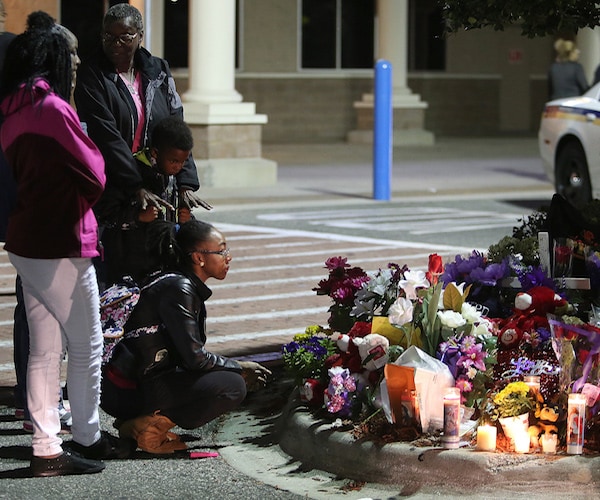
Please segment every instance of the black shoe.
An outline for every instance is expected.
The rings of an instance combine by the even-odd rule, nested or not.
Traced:
[[[135,450],[136,446],[136,441],[129,439],[120,439],[112,435],[105,431],[101,431],[101,437],[97,442],[89,446],[84,446],[74,441],[65,444],[65,446],[86,458],[94,460],[123,459],[130,456]]]
[[[33,456],[30,463],[30,468],[31,472],[34,477],[46,477],[70,475],[99,473],[106,467],[103,462],[95,460],[88,460],[66,449],[59,457],[49,459]]]

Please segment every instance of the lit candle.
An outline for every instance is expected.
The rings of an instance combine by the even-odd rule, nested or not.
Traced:
[[[544,433],[541,437],[542,449],[544,453],[548,453],[552,454],[556,453],[557,444],[558,440],[558,436],[556,434]]]
[[[514,438],[514,445],[516,453],[528,453],[530,448],[530,437],[528,431],[518,430],[514,435],[513,440]]]
[[[523,380],[525,384],[529,386],[530,390],[533,394],[538,394],[540,391],[540,377],[538,376],[525,376]]]
[[[574,393],[568,396],[567,432],[567,454],[582,454],[583,452],[586,399],[584,394]]]
[[[459,448],[460,413],[460,391],[457,387],[446,388],[443,401],[444,405],[444,432],[442,438],[443,447],[449,449]]]
[[[496,447],[497,434],[497,430],[495,426],[487,425],[483,425],[477,427],[477,444],[476,449],[480,451],[495,451]]]

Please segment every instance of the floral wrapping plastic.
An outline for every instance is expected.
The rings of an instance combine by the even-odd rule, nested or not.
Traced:
[[[116,339],[121,337],[124,332],[123,328],[133,309],[139,300],[140,294],[140,288],[130,281],[122,284],[116,284],[106,289],[100,296],[100,316],[104,337],[106,339]]]

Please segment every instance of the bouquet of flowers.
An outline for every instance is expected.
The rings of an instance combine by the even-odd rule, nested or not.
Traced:
[[[530,394],[530,389],[528,385],[523,382],[519,381],[509,383],[506,387],[493,396],[494,411],[492,415],[495,418],[516,417],[522,414],[527,413],[534,408],[535,403]]]
[[[359,381],[357,376],[350,373],[347,368],[337,367],[332,367],[329,371],[330,382],[325,392],[325,405],[328,412],[340,417],[350,417],[359,409],[358,398],[360,391]]]
[[[327,295],[333,300],[333,304],[329,308],[330,315],[328,322],[331,329],[342,333],[347,333],[351,328],[356,320],[350,313],[354,306],[355,295],[362,287],[363,283],[369,281],[368,275],[359,267],[352,267],[347,263],[347,259],[342,257],[332,257],[326,260],[325,267],[329,270],[329,274],[326,279],[319,282],[317,287],[312,289],[319,295]]]
[[[304,334],[295,335],[292,342],[285,344],[282,348],[282,356],[285,368],[294,378],[298,385],[302,384],[305,379],[312,379],[320,381],[326,381],[327,373],[325,366],[325,361],[337,351],[337,346],[334,340],[330,336],[322,335],[323,329],[318,326],[307,327]]]

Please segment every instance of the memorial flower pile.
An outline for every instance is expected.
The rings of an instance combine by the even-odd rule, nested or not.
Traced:
[[[312,290],[331,299],[327,326],[313,325],[282,348],[284,365],[295,379],[303,401],[321,415],[343,419],[362,427],[378,413],[397,427],[408,421],[415,422],[426,412],[428,422],[437,421],[432,401],[441,401],[439,381],[446,380],[459,389],[463,407],[472,409],[473,419],[496,419],[529,413],[532,443],[560,435],[561,443],[565,440],[567,394],[580,391],[587,396],[589,437],[585,444],[600,449],[600,301],[594,288],[587,295],[584,289],[566,287],[564,279],[553,278],[541,255],[537,235],[546,218],[538,213],[524,221],[521,227],[484,252],[474,251],[466,255],[457,255],[445,263],[438,254],[430,254],[427,272],[392,262],[374,272],[350,265],[346,257],[334,256],[326,260],[327,276]],[[593,232],[582,233],[581,243],[591,283],[600,282],[600,246],[594,243]],[[523,380],[532,376],[539,381],[535,394]],[[394,373],[394,393],[388,391],[388,374]],[[395,418],[396,411],[413,415],[415,419]],[[426,430],[421,417],[422,429],[413,428],[403,436]],[[423,378],[422,374],[428,371],[436,376]],[[591,308],[594,314],[588,319],[587,313]]]

